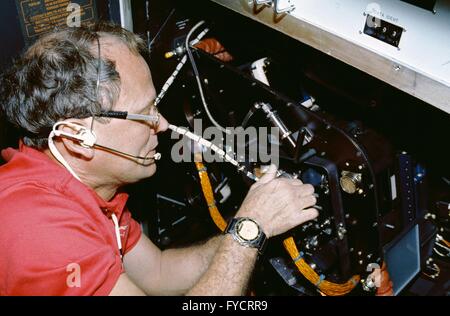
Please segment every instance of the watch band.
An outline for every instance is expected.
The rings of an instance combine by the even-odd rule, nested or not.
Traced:
[[[242,217],[232,218],[229,222],[224,232],[224,233],[228,233],[232,235],[233,239],[243,246],[248,247],[257,248],[260,255],[263,253],[267,245],[267,238],[265,234],[257,222],[250,218]],[[258,228],[258,234],[255,238],[251,240],[247,240],[240,236],[237,228],[239,224],[246,221],[250,221],[255,224]]]

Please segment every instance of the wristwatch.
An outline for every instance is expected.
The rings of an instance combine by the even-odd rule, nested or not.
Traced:
[[[248,247],[257,248],[259,253],[262,254],[266,246],[267,242],[267,238],[265,234],[262,230],[260,226],[253,220],[249,218],[245,217],[241,217],[237,218],[232,218],[228,224],[225,233],[230,233],[237,242],[243,246]]]

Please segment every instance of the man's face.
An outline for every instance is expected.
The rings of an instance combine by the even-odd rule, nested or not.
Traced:
[[[102,48],[102,57],[107,57],[116,63],[116,68],[120,75],[121,81],[121,89],[119,98],[113,110],[118,111],[126,111],[132,114],[144,114],[149,115],[154,101],[156,97],[156,93],[148,66],[143,57],[134,55],[121,41],[110,38],[103,38],[101,42]],[[106,124],[96,122],[93,129],[97,136],[97,143],[135,156],[150,157],[156,153],[155,149],[158,144],[156,133],[167,130],[168,122],[161,116],[157,130],[151,127],[150,123],[126,120],[112,119]],[[126,158],[106,151],[96,150],[94,159],[96,160],[96,171],[100,172],[111,179],[108,179],[115,183],[132,183],[151,176],[156,172],[156,165],[153,160],[141,160]]]

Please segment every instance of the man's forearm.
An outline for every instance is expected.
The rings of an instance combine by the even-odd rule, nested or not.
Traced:
[[[201,296],[209,295],[216,296],[236,296],[245,294],[245,290],[249,280],[257,258],[257,249],[253,248],[247,248],[240,245],[234,240],[231,235],[227,235],[223,240],[208,270],[199,281],[187,294]]]
[[[162,292],[168,295],[182,295],[187,293],[200,279],[209,267],[218,248],[224,236],[220,235],[212,238],[204,244],[181,249],[170,249],[162,252],[161,265],[161,274],[162,278],[160,281]]]

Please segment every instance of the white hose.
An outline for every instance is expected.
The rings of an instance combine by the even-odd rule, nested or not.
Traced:
[[[185,136],[194,141],[205,147],[210,149],[220,156],[226,161],[234,165],[238,170],[238,171],[243,172],[246,176],[255,181],[260,179],[254,175],[250,172],[246,170],[244,166],[243,166],[237,161],[223,150],[211,142],[191,132],[185,128],[176,126],[171,124],[169,124],[168,128],[173,131],[183,136]]]

